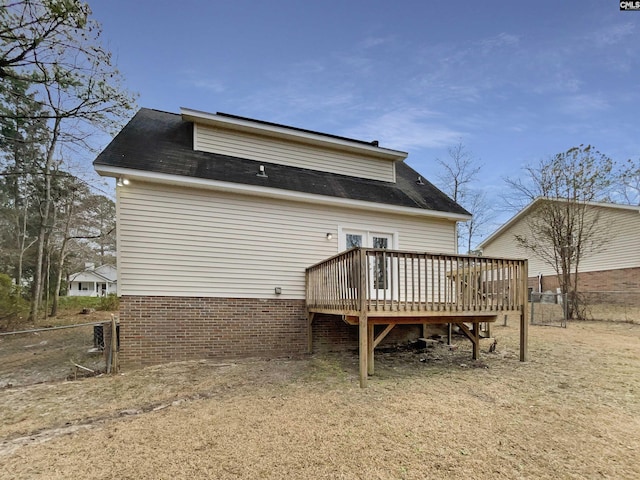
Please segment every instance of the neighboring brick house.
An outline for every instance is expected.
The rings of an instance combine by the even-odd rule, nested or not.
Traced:
[[[597,235],[602,239],[602,245],[592,252],[583,255],[579,267],[579,291],[584,292],[640,292],[640,206],[634,206],[595,202],[587,203],[587,215],[597,213],[599,226]],[[534,292],[543,291],[556,291],[559,285],[556,273],[550,265],[519,245],[515,239],[516,235],[526,236],[530,234],[527,218],[534,210],[539,202],[552,200],[539,198],[528,205],[498,229],[478,246],[485,256],[501,255],[516,258],[527,258],[529,262],[529,286]]]
[[[380,147],[376,141],[367,142],[224,114],[212,114],[186,109],[176,114],[142,108],[93,162],[98,174],[117,178],[118,289],[120,297],[121,361],[126,365],[210,357],[296,355],[307,351],[308,326],[305,305],[305,269],[353,245],[456,254],[456,222],[470,219],[470,215],[405,163],[406,153]],[[314,322],[314,348],[357,344],[358,329],[328,316]]]

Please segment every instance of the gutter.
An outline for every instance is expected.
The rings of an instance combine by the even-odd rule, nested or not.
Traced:
[[[467,221],[471,219],[471,215],[460,214],[380,203],[334,197],[266,187],[190,177],[137,170],[127,168],[98,165],[94,164],[94,168],[101,176],[125,178],[130,182],[134,181],[158,183],[183,187],[198,188],[261,197],[266,197],[306,203],[318,204],[363,210],[383,212],[412,216],[444,219],[454,221]],[[125,186],[116,188],[128,188]]]

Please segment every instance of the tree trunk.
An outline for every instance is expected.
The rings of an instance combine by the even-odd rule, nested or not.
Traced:
[[[55,317],[57,314],[60,292],[63,270],[66,257],[66,249],[69,238],[69,231],[73,214],[75,197],[76,197],[74,190],[68,202],[67,216],[63,233],[63,238],[59,253],[59,258],[57,275],[51,311],[50,316]]]
[[[58,269],[55,288],[52,302],[52,306],[50,314],[51,318],[57,316],[57,312],[58,308],[63,269],[66,256],[64,252],[65,247],[63,246],[60,252],[60,258],[58,264]],[[63,243],[63,245],[66,244],[66,239]]]
[[[40,219],[41,219],[38,237],[37,254],[34,276],[33,295],[31,301],[29,317],[29,321],[35,321],[40,307],[40,300],[42,296],[43,278],[43,265],[45,250],[45,243],[50,227],[48,224],[51,205],[51,170],[60,127],[60,119],[56,117],[52,131],[52,137],[48,149],[44,169],[45,182],[44,191],[44,199],[43,203],[40,207]]]

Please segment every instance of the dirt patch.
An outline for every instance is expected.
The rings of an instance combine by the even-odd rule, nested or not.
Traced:
[[[3,389],[0,393],[0,478],[292,478],[500,478],[617,478],[640,478],[640,325],[591,323],[570,323],[567,329],[533,326],[530,331],[530,362],[518,362],[518,328],[495,326],[492,331],[498,341],[495,353],[487,353],[491,341],[484,341],[481,359],[473,363],[468,340],[457,339],[457,351],[438,343],[427,348],[377,352],[376,373],[365,391],[358,387],[357,357],[353,352],[300,359],[256,360],[228,363],[206,361],[177,363],[128,372],[121,375]]]

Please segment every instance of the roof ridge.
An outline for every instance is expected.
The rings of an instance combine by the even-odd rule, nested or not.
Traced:
[[[357,139],[339,135],[331,134],[314,130],[302,128],[284,124],[257,119],[218,111],[216,114],[217,115],[229,118],[254,122],[265,125],[283,128],[301,132],[324,136],[328,137],[362,144],[376,147],[380,146],[378,140],[369,141]]]

